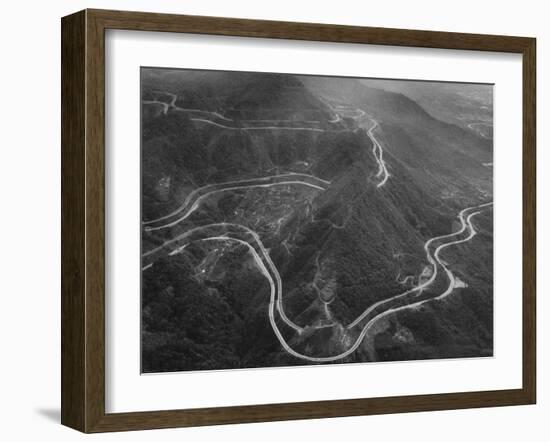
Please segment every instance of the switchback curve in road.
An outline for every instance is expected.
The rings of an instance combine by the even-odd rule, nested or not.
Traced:
[[[354,321],[345,328],[350,330],[358,325],[372,312],[380,306],[386,307],[383,311],[374,315],[361,329],[354,343],[345,351],[337,355],[322,357],[315,357],[299,353],[289,346],[277,327],[273,315],[272,304],[276,306],[282,320],[300,334],[305,330],[291,321],[285,314],[282,299],[282,283],[279,273],[262,243],[257,233],[244,226],[225,223],[203,226],[191,230],[167,242],[153,251],[146,253],[144,257],[151,254],[184,237],[190,237],[193,232],[217,226],[221,226],[242,229],[254,239],[253,243],[259,247],[257,251],[249,241],[229,236],[227,232],[221,235],[210,236],[210,238],[223,239],[230,238],[248,244],[249,248],[255,250],[253,255],[263,273],[268,277],[271,289],[270,312],[270,321],[274,332],[285,350],[290,354],[298,358],[312,362],[332,362],[345,358],[354,352],[361,344],[368,331],[376,321],[392,313],[417,306],[435,299],[441,299],[447,296],[453,291],[455,283],[454,276],[445,263],[440,260],[440,252],[445,248],[471,240],[477,233],[471,221],[474,216],[481,213],[482,209],[494,203],[490,202],[464,209],[458,215],[462,227],[458,231],[432,238],[426,242],[424,247],[428,260],[433,267],[432,275],[429,280],[414,288],[393,297],[374,304],[367,309]],[[399,304],[406,296],[429,287],[436,280],[438,273],[438,266],[441,266],[449,281],[447,288],[442,294],[414,302],[408,302],[403,305]],[[439,245],[432,253],[430,247],[435,241],[450,240]],[[463,238],[459,237],[468,229],[468,235]],[[200,240],[207,240],[207,237]]]

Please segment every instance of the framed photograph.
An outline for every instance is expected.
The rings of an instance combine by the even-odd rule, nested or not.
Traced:
[[[529,404],[536,399],[535,248],[535,38],[95,10],[87,10],[62,18],[62,423],[84,432],[96,432]]]

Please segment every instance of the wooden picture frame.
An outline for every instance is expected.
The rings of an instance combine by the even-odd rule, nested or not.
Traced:
[[[84,432],[97,432],[333,417],[528,404],[536,403],[536,312],[535,308],[536,274],[536,171],[535,143],[536,131],[536,42],[534,38],[315,24],[99,10],[86,10],[62,18],[62,383],[62,424]],[[105,29],[136,30],[316,41],[517,53],[523,56],[523,386],[519,389],[291,403],[109,414],[105,412],[105,81]]]

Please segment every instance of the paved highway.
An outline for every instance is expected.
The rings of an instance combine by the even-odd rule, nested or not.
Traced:
[[[377,185],[378,188],[384,186],[390,176],[387,170],[386,164],[383,158],[383,149],[381,145],[372,132],[378,127],[378,122],[369,116],[369,118],[373,124],[367,133],[373,144],[373,154],[375,158],[378,163],[379,169],[375,177],[381,177],[381,181]]]
[[[439,258],[439,253],[448,246],[461,243],[470,240],[476,233],[471,223],[471,217],[478,213],[482,209],[490,206],[494,203],[490,202],[464,209],[459,213],[458,217],[462,227],[457,231],[452,233],[434,237],[428,240],[424,245],[426,257],[432,268],[431,277],[421,284],[391,298],[380,301],[374,304],[367,309],[354,321],[346,327],[350,329],[358,325],[372,312],[382,306],[386,306],[409,295],[425,289],[432,285],[438,276],[439,268],[446,268]],[[470,233],[466,240],[461,240],[460,238],[467,229]],[[441,244],[432,251],[433,245],[440,241],[446,241]],[[449,283],[453,282],[454,280],[449,279]]]
[[[441,261],[440,255],[441,251],[450,246],[470,241],[477,233],[472,223],[472,218],[494,203],[490,202],[466,208],[460,212],[458,217],[461,223],[461,228],[455,232],[435,237],[427,241],[424,246],[428,262],[433,266],[432,276],[425,282],[405,292],[388,299],[375,303],[364,311],[356,320],[349,324],[346,328],[350,332],[369,316],[368,322],[362,327],[356,340],[346,351],[336,355],[324,357],[315,357],[299,353],[290,347],[280,332],[276,324],[273,307],[276,306],[282,320],[299,334],[305,330],[289,319],[284,311],[282,281],[279,273],[257,233],[244,226],[230,223],[218,223],[194,228],[150,251],[142,255],[144,268],[149,268],[155,260],[162,256],[167,248],[176,247],[180,250],[192,241],[202,240],[233,240],[246,245],[253,251],[253,257],[270,284],[271,292],[269,315],[273,330],[284,349],[290,354],[301,359],[313,362],[329,362],[342,359],[353,353],[360,345],[367,332],[376,321],[390,314],[404,309],[413,308],[434,299],[441,299],[449,295],[455,287],[455,280],[454,276],[445,263]],[[444,292],[435,296],[430,296],[419,301],[415,301],[416,293],[425,289],[432,285],[438,276],[441,268],[448,280],[448,284]],[[434,243],[439,245],[433,249]],[[467,236],[461,236],[467,231]]]
[[[144,222],[145,227],[145,231],[152,231],[171,227],[183,221],[198,208],[202,200],[213,194],[221,192],[251,188],[264,188],[281,185],[302,185],[314,188],[320,190],[326,190],[331,182],[308,174],[289,173],[271,176],[226,182],[208,185],[194,190],[188,195],[181,206],[174,211],[166,215],[156,219]]]
[[[216,119],[223,120],[223,123],[215,121],[211,119],[203,118],[190,118],[193,122],[203,123],[230,130],[245,130],[249,131],[260,130],[292,130],[301,131],[324,132],[328,130],[313,127],[287,126],[269,125],[271,126],[241,126],[229,125],[238,121],[230,118],[229,118],[217,112],[191,108],[184,108],[180,107],[175,104],[177,100],[178,96],[175,94],[157,91],[157,95],[154,100],[143,100],[143,104],[148,104],[159,105],[163,107],[163,113],[167,114],[169,110],[177,112],[183,112],[202,115],[205,117],[210,117]],[[243,120],[238,123],[247,122],[251,123],[258,122],[292,122],[292,120]],[[170,102],[158,100],[158,94],[169,96]],[[302,121],[301,123],[319,124],[319,121]],[[328,122],[335,123],[339,121],[339,118]]]
[[[372,152],[374,157],[378,164],[378,171],[376,175],[380,180],[377,186],[379,188],[384,186],[390,176],[388,172],[386,163],[384,159],[384,150],[381,144],[374,134],[375,129],[379,127],[379,123],[373,117],[363,110],[359,108],[351,108],[344,106],[332,106],[328,104],[339,119],[335,120],[339,122],[340,116],[340,112],[356,121],[355,122],[359,125],[367,117],[373,125],[368,129],[367,134],[372,143],[373,147]],[[332,122],[333,120],[328,121]]]
[[[241,224],[225,223],[215,223],[193,228],[174,238],[166,241],[161,245],[147,252],[142,255],[142,270],[147,269],[157,260],[163,256],[172,254],[174,250],[181,251],[190,243],[198,240],[202,241],[211,238],[218,238],[223,237],[245,242],[254,249],[259,260],[256,261],[262,270],[267,271],[269,283],[276,288],[276,300],[277,308],[283,321],[297,332],[300,333],[304,330],[288,318],[284,311],[282,299],[283,295],[282,280],[279,273],[268,252],[262,242],[258,234],[249,228]]]
[[[162,101],[158,101],[158,97],[154,100],[144,100],[144,104],[154,104],[163,106],[163,113],[166,115],[169,109],[182,112],[198,113],[207,116],[223,120],[223,123],[206,118],[189,118],[195,122],[210,125],[224,129],[231,130],[259,131],[266,130],[282,130],[299,131],[322,132],[334,132],[334,130],[322,129],[318,127],[282,126],[277,125],[255,126],[242,126],[228,125],[237,121],[226,117],[218,112],[206,111],[198,109],[186,108],[182,108],[175,105],[177,99],[177,95],[166,92],[156,92],[169,96],[172,100],[168,103]],[[380,177],[381,181],[377,185],[378,188],[384,186],[390,176],[387,170],[386,164],[383,158],[383,149],[380,143],[375,137],[373,132],[380,124],[363,110],[358,108],[349,109],[341,106],[337,111],[333,106],[334,117],[327,122],[330,123],[337,123],[341,121],[341,113],[353,113],[350,117],[356,121],[360,120],[365,116],[369,118],[373,124],[367,133],[373,145],[373,154],[378,164],[379,168],[376,177]],[[293,120],[272,120],[244,120],[239,123],[247,122],[249,123],[256,122],[270,122],[287,123]],[[310,123],[318,125],[320,121],[302,121],[301,123]],[[474,124],[484,124],[482,123],[471,123]]]
[[[300,335],[305,330],[289,319],[284,311],[282,281],[279,273],[257,233],[245,226],[228,223],[217,223],[193,228],[142,255],[142,270],[151,268],[157,259],[167,254],[172,255],[179,252],[193,241],[232,241],[247,246],[263,275],[268,279],[271,291],[269,307],[269,319],[274,332],[285,351],[298,358],[314,362],[327,362],[339,360],[353,353],[359,346],[368,331],[376,321],[392,313],[409,308],[414,308],[433,299],[441,299],[452,293],[456,285],[456,280],[452,272],[440,258],[440,253],[448,247],[469,241],[475,236],[476,232],[471,219],[493,204],[491,202],[463,209],[458,216],[461,226],[458,231],[428,239],[424,246],[426,257],[432,269],[429,279],[406,291],[390,298],[378,302],[369,307],[358,317],[345,328],[348,334],[358,336],[345,352],[333,356],[317,357],[301,354],[290,347],[279,330],[275,317],[275,310],[279,313],[282,321]],[[215,193],[239,189],[269,187],[279,185],[304,185],[320,190],[326,190],[331,182],[306,174],[289,173],[267,177],[256,178],[209,185],[196,189],[189,194],[181,206],[173,212],[156,219],[144,222],[144,231],[153,231],[173,226],[183,221],[198,208],[202,200]],[[379,125],[377,121],[360,109],[355,109],[352,118],[358,120],[366,116],[371,120],[372,124],[367,133],[373,145],[373,154],[379,166],[377,176],[381,179],[376,187],[383,187],[390,176],[383,157],[383,148],[373,133]],[[260,130],[271,129],[325,131],[318,128],[282,126],[258,126],[236,127],[204,118],[190,118],[194,121],[235,130]],[[162,105],[165,114],[170,110],[200,113],[229,122],[234,121],[216,112],[180,108],[175,105],[177,95],[164,93],[172,98],[169,103],[156,100],[147,102]],[[426,290],[445,277],[448,283],[442,293],[431,294]],[[340,122],[340,114],[336,112],[336,117],[329,122]],[[423,300],[417,299],[426,289]]]

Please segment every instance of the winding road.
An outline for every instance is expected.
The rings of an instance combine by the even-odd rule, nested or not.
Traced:
[[[333,106],[328,104],[332,110],[338,117],[337,121],[340,121],[340,113],[348,114],[348,117],[356,121],[358,125],[366,118],[371,122],[372,126],[367,130],[367,134],[373,145],[372,153],[378,165],[378,171],[376,175],[380,180],[377,186],[379,188],[384,186],[390,177],[384,157],[384,150],[381,144],[374,134],[375,130],[380,127],[378,121],[362,109],[358,108],[349,108],[346,106]]]
[[[227,130],[246,131],[280,130],[297,131],[322,132],[341,132],[342,130],[325,129],[317,127],[278,125],[254,126],[255,125],[243,126],[230,125],[230,124],[255,123],[290,123],[294,120],[244,120],[238,121],[227,117],[217,112],[191,108],[184,108],[180,107],[175,104],[179,97],[175,94],[167,92],[155,91],[156,96],[155,100],[143,100],[143,104],[148,104],[159,105],[163,107],[163,113],[167,114],[169,110],[202,115],[213,119],[193,117],[189,119],[194,122],[209,125]],[[351,113],[350,117],[357,122],[365,117],[370,119],[372,124],[367,133],[373,145],[372,153],[379,167],[376,177],[382,178],[376,187],[381,187],[385,185],[390,176],[388,172],[386,164],[383,157],[384,150],[380,143],[374,135],[374,130],[379,127],[379,123],[362,109],[358,108],[348,108],[344,106],[330,106],[335,116],[326,123],[335,124],[342,121],[341,113]],[[170,102],[158,100],[158,94],[170,97]],[[309,123],[318,126],[320,121],[301,121],[300,124]],[[222,123],[214,119],[223,120]],[[485,124],[483,123],[471,123],[474,124]]]
[[[386,164],[383,158],[383,149],[380,143],[376,138],[372,132],[378,127],[379,127],[378,122],[369,116],[369,119],[372,121],[373,125],[368,131],[367,133],[369,137],[373,144],[373,154],[375,158],[378,163],[379,169],[375,177],[382,177],[381,181],[377,185],[379,188],[385,185],[390,175],[387,170]]]
[[[352,345],[345,351],[337,355],[322,357],[314,357],[300,353],[290,347],[277,327],[274,314],[275,306],[283,321],[300,335],[305,330],[289,319],[284,310],[282,281],[279,273],[257,233],[242,225],[227,223],[218,223],[194,228],[142,255],[142,269],[148,268],[169,249],[182,249],[192,242],[210,240],[231,240],[247,245],[260,269],[269,282],[271,289],[269,313],[270,322],[274,332],[284,349],[290,354],[298,358],[312,362],[328,362],[340,360],[350,355],[359,347],[367,332],[377,320],[401,310],[415,308],[422,304],[435,299],[441,299],[449,295],[455,288],[455,278],[452,272],[440,257],[440,253],[448,247],[470,241],[477,233],[472,223],[472,218],[494,203],[490,202],[464,209],[459,213],[458,218],[462,227],[455,232],[430,238],[424,245],[427,260],[432,266],[432,276],[425,282],[400,294],[378,302],[369,307],[355,320],[346,326],[346,330],[353,335],[355,328],[359,328],[358,336]],[[431,294],[426,290],[443,276],[449,282],[442,293]],[[425,292],[425,299],[417,300],[418,292]]]
[[[268,252],[257,233],[246,226],[230,223],[215,223],[193,228],[144,253],[142,257],[142,270],[150,269],[160,257],[179,253],[193,241],[215,241],[234,242],[247,247],[259,269],[270,284],[269,320],[274,333],[285,351],[297,358],[317,363],[337,361],[350,355],[360,346],[367,333],[376,321],[393,313],[406,309],[415,308],[424,303],[449,296],[457,286],[456,279],[448,265],[440,259],[441,252],[449,247],[470,241],[477,233],[471,220],[494,203],[489,202],[463,209],[457,216],[461,226],[457,231],[428,239],[424,245],[426,258],[431,267],[431,276],[427,280],[404,292],[378,302],[370,306],[352,322],[344,328],[346,338],[357,337],[342,353],[323,357],[316,357],[300,353],[290,346],[278,327],[275,314],[279,314],[281,320],[300,336],[306,330],[292,321],[284,312],[282,279]],[[324,191],[330,186],[331,182],[308,174],[296,173],[286,173],[272,176],[212,184],[193,190],[177,209],[159,218],[143,222],[144,231],[150,232],[171,227],[186,220],[209,195],[227,191],[285,185],[301,185]],[[169,103],[152,99],[143,103],[162,105],[165,114],[170,110],[196,113],[214,118],[224,123],[205,118],[190,118],[196,122],[233,130],[261,130],[272,129],[318,131],[323,132],[327,130],[313,127],[278,126],[274,125],[237,127],[228,125],[235,121],[215,112],[176,107],[177,95],[164,93],[171,98]],[[376,188],[384,187],[390,176],[384,158],[384,150],[373,132],[380,126],[377,121],[361,109],[355,109],[352,117],[356,120],[368,117],[373,125],[366,132],[373,145],[372,152],[378,164],[376,177],[380,179]],[[341,122],[340,108],[329,123]],[[332,326],[325,324],[308,328],[323,328]],[[330,313],[325,303],[328,318]],[[437,290],[443,285],[444,290]]]
[[[202,200],[213,194],[227,191],[251,188],[264,188],[282,185],[302,185],[314,188],[320,190],[326,190],[331,182],[308,174],[294,173],[287,173],[273,176],[226,182],[209,185],[193,190],[186,198],[182,205],[174,211],[166,215],[156,219],[144,222],[145,231],[151,231],[158,230],[173,226],[181,222],[191,215],[199,206]]]
[[[218,112],[191,108],[184,108],[180,107],[175,104],[178,98],[176,94],[158,91],[154,100],[143,100],[142,103],[149,105],[157,105],[162,106],[165,115],[171,110],[177,112],[182,112],[201,115],[203,117],[191,117],[190,120],[197,123],[206,124],[225,129],[232,130],[258,131],[263,130],[290,130],[301,131],[322,132],[333,131],[329,129],[323,129],[318,127],[298,126],[287,125],[283,126],[276,125],[256,126],[252,125],[246,126],[229,125],[231,124],[271,122],[291,123],[293,120],[235,120],[227,117]],[[158,95],[165,95],[171,98],[169,103],[158,99]],[[319,125],[320,121],[301,121],[300,124],[308,123],[315,125]],[[337,123],[341,120],[338,116],[331,120],[327,120],[328,123]],[[202,118],[204,117],[209,117],[214,119]],[[216,121],[216,119],[223,122]]]
[[[277,309],[280,314],[283,321],[297,332],[301,333],[304,329],[297,325],[287,317],[284,311],[282,298],[283,294],[282,284],[282,280],[278,271],[269,254],[257,233],[245,226],[237,224],[223,222],[200,226],[189,230],[178,236],[147,252],[142,255],[142,269],[146,269],[162,256],[172,254],[174,250],[181,251],[189,244],[196,241],[205,241],[213,238],[222,239],[230,239],[238,242],[245,243],[254,251],[254,257],[256,262],[268,280],[275,293],[274,295],[277,305]]]
[[[461,226],[459,230],[452,233],[434,237],[428,240],[424,245],[426,257],[432,268],[431,277],[421,284],[391,298],[377,302],[364,311],[357,319],[347,327],[352,328],[361,323],[368,315],[382,306],[386,306],[410,295],[427,288],[433,284],[438,277],[440,268],[444,271],[449,280],[449,285],[445,293],[446,297],[448,290],[454,288],[454,277],[445,264],[439,258],[441,251],[450,246],[468,241],[474,236],[476,232],[471,222],[472,217],[480,213],[482,209],[493,205],[493,201],[476,206],[469,207],[461,211],[458,216]],[[465,232],[469,232],[466,238],[460,238]],[[434,243],[439,245],[434,248]],[[442,240],[444,243],[439,244]]]

